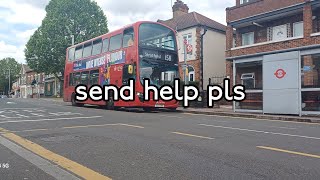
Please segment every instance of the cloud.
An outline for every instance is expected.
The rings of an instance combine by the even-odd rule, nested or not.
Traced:
[[[15,58],[20,62],[24,62],[24,51],[25,45],[30,37],[36,29],[40,26],[42,21],[46,14],[45,9],[50,0],[6,0],[6,3],[0,3],[0,22],[1,26],[0,33],[0,58],[11,56]],[[112,31],[137,21],[144,20],[156,21],[159,19],[164,20],[172,18],[171,0],[134,0],[95,0],[104,11],[107,17],[108,21],[109,30]],[[190,8],[190,12],[195,11],[221,23],[225,25],[225,11],[226,7],[230,7],[235,5],[235,0],[229,0],[220,1],[216,0],[183,0]],[[173,4],[176,0],[172,0]]]
[[[19,63],[23,63],[24,61],[24,47],[18,47],[13,45],[7,44],[3,41],[0,41],[0,59],[2,59],[8,57],[12,57],[16,59]]]

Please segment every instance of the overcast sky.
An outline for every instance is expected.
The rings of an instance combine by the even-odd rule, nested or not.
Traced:
[[[42,19],[46,16],[45,7],[48,4],[49,0],[2,0],[0,4],[0,59],[7,57],[14,57],[20,62],[25,63],[24,52],[25,45],[32,34],[41,24]],[[102,8],[107,16],[109,29],[111,31],[128,24],[141,20],[148,20],[155,21],[159,19],[165,20],[172,18],[171,0],[95,0]],[[190,12],[195,11],[221,23],[225,24],[225,9],[228,7],[234,6],[236,0],[183,0],[190,8]]]

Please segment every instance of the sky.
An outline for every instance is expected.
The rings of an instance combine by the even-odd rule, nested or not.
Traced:
[[[25,63],[24,51],[25,45],[30,37],[41,24],[42,21],[46,14],[45,9],[46,6],[50,0],[1,0],[0,7],[0,59],[7,57],[12,57],[21,63]],[[103,10],[108,20],[108,25],[110,32],[116,29],[137,21],[144,20],[157,21],[158,19],[165,20],[172,18],[171,0],[95,0]],[[225,9],[235,5],[235,0],[183,0],[189,7],[189,12],[195,11],[223,24],[226,24],[225,15],[226,17]],[[173,4],[176,0],[172,0]]]

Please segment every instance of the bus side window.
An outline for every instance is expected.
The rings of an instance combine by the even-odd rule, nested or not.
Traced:
[[[126,48],[134,45],[134,30],[133,28],[129,28],[124,31],[123,40],[123,47]]]
[[[81,46],[77,46],[75,52],[75,60],[81,59],[83,56],[82,57],[83,53],[83,45],[79,45]]]
[[[94,70],[90,72],[90,85],[98,85],[99,83],[99,70]]]
[[[89,77],[89,72],[88,71],[86,72],[82,72],[81,75],[81,84],[84,85],[88,85]]]
[[[86,57],[88,57],[92,55],[92,42],[91,42],[84,44],[83,55],[84,59]]]
[[[81,73],[77,72],[79,73],[75,73],[73,77],[74,77],[73,84],[73,86],[76,86],[80,84],[81,82]]]
[[[71,48],[70,50],[69,48],[68,55],[68,61],[74,61],[75,59],[75,48]]]
[[[102,39],[98,39],[93,41],[93,45],[92,54],[93,56],[101,53],[102,47]]]
[[[103,53],[108,52],[109,48],[109,39],[104,39],[103,42],[103,50],[102,51]]]
[[[110,38],[109,52],[110,51],[112,51],[120,49],[122,46],[122,34],[117,34],[119,35],[116,35]]]

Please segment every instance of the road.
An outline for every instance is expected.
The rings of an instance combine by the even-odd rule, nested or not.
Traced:
[[[314,124],[254,119],[221,117],[217,116],[197,115],[173,112],[161,112],[145,113],[137,110],[125,111],[110,111],[93,107],[73,107],[66,103],[42,99],[0,99],[0,179],[30,179],[34,180],[53,179],[176,179],[288,179],[320,179],[320,124]]]

